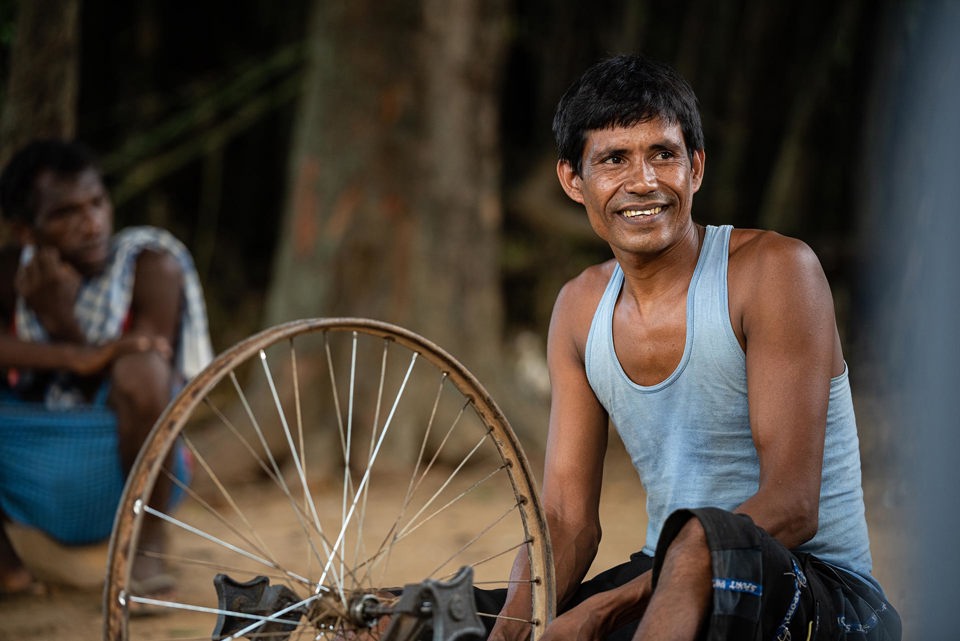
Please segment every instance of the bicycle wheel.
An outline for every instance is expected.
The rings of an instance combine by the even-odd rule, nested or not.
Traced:
[[[554,613],[553,567],[545,521],[529,465],[508,422],[478,381],[453,357],[420,336],[396,326],[364,319],[313,319],[287,323],[256,334],[223,353],[185,387],[158,420],[127,481],[111,539],[105,591],[105,638],[111,640],[158,638],[209,639],[216,629],[226,638],[379,638],[383,626],[369,616],[359,616],[356,605],[365,599],[384,604],[406,584],[451,578],[465,565],[474,569],[474,585],[482,589],[508,588],[513,559],[521,548],[527,551],[533,607],[528,622],[536,639]],[[244,582],[263,576],[285,596],[264,612],[240,611],[218,599],[214,582]],[[138,594],[131,576],[134,559],[151,557],[178,581],[174,598]],[[162,554],[139,548],[146,518],[163,520],[169,541]],[[159,480],[174,489],[169,510],[147,505]],[[233,637],[223,633],[223,617],[234,619]],[[145,611],[170,613],[162,619],[135,615]],[[184,482],[183,460],[190,461],[191,481]]]

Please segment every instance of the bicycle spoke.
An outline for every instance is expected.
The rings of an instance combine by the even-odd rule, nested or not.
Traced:
[[[306,516],[297,505],[281,475],[275,459],[272,466],[266,465],[236,428],[230,420],[211,403],[210,406],[216,409],[216,414],[224,423],[235,437],[255,459],[267,475],[281,490],[290,502],[298,522],[305,534],[305,538],[313,554],[322,563],[321,555],[314,544],[305,520]],[[215,485],[223,498],[230,504],[234,511],[245,523],[250,531],[255,531],[254,527],[249,521],[218,476],[202,454],[194,447],[190,446],[195,459],[200,463],[209,478]],[[325,548],[330,548],[323,532],[317,531]]]
[[[406,494],[402,503],[403,509],[408,505],[411,497],[419,485],[415,482],[418,477],[434,422],[436,418],[438,409],[444,389],[444,384],[447,380],[449,375],[447,372],[441,372],[439,384],[431,408],[431,413],[422,437],[419,450],[416,459]]]
[[[388,433],[390,425],[400,399],[416,360],[417,355],[413,353],[404,381],[388,416],[374,450],[369,459],[360,484],[357,489],[358,495],[363,491],[369,481],[372,467],[379,453],[384,440]],[[340,532],[333,546],[334,552],[338,551],[343,541],[348,526],[357,506],[357,498],[355,497],[341,527]],[[321,575],[320,583],[323,583],[329,569],[330,561],[328,561]]]
[[[267,568],[289,572],[278,566],[275,562],[223,540],[189,524],[175,518],[163,512],[154,509],[141,502],[138,507],[144,512],[160,519],[182,530],[207,540],[221,547],[253,561]],[[300,581],[310,581],[305,577],[290,573],[291,578]]]
[[[519,504],[505,511],[496,519],[489,524],[475,536],[457,550],[426,576],[432,577],[436,575],[443,567],[477,542],[482,536],[508,516],[515,511]]]
[[[309,505],[315,529],[320,535],[325,548],[325,553],[328,557],[327,566],[329,566],[337,552],[336,544],[331,550],[326,544],[324,533],[312,494],[308,485],[305,472],[301,464],[286,418],[265,353],[262,349],[259,354],[261,363],[283,431],[292,459],[295,463],[298,479],[300,480],[305,502]],[[344,598],[342,582],[342,573],[335,573],[334,575],[340,595]],[[283,488],[285,492],[290,493],[284,482]]]
[[[469,406],[469,398],[463,405],[458,413],[450,425],[428,464],[424,469],[414,489],[414,493],[419,488],[422,482],[433,469],[436,463],[440,457],[444,449],[464,415],[466,410]]]
[[[441,486],[411,518],[406,527],[402,528],[400,532],[397,536],[402,537],[411,526],[411,525],[425,510],[429,508],[440,495],[451,483],[480,447],[484,444],[486,436],[483,436],[460,462],[458,465],[443,483]]]
[[[505,466],[501,466],[491,472],[486,476],[475,483],[429,515],[420,522],[414,523],[414,519],[420,516],[424,510],[432,504],[434,500],[446,486],[453,477],[452,475],[445,483],[443,487],[435,494],[411,520],[406,527],[401,530],[396,536],[397,541],[405,538],[438,515],[457,503],[479,487],[486,481],[490,479],[499,472],[505,469]]]

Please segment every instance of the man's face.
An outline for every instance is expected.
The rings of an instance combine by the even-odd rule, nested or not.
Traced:
[[[113,217],[112,204],[98,172],[91,168],[71,176],[65,176],[46,170],[39,174],[34,182],[36,209],[31,241],[38,245],[55,247],[59,252],[61,259],[75,267],[83,275],[88,276],[101,272],[108,257],[109,240],[112,233]]]
[[[692,225],[691,212],[693,196],[701,185],[704,165],[704,151],[694,152],[692,160],[688,154],[679,124],[653,119],[633,126],[594,130],[588,132],[583,151],[581,175],[577,175],[569,163],[562,161],[558,164],[558,175],[565,190],[572,199],[584,205],[591,224],[596,233],[610,244],[619,259],[625,252],[639,257],[656,255],[670,248],[682,238]]]

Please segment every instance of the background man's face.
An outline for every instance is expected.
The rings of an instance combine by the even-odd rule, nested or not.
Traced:
[[[109,196],[97,170],[91,168],[74,175],[64,175],[45,170],[38,175],[34,184],[36,203],[36,210],[32,232],[33,240],[37,245],[54,247],[58,250],[62,259],[72,265],[82,274],[88,276],[102,271],[108,257],[109,240],[112,233],[113,211]]]

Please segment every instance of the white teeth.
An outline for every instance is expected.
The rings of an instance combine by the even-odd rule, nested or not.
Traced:
[[[657,214],[662,211],[662,206],[658,206],[653,208],[644,210],[625,210],[623,213],[624,216],[628,218],[632,218],[640,216],[648,216]]]

